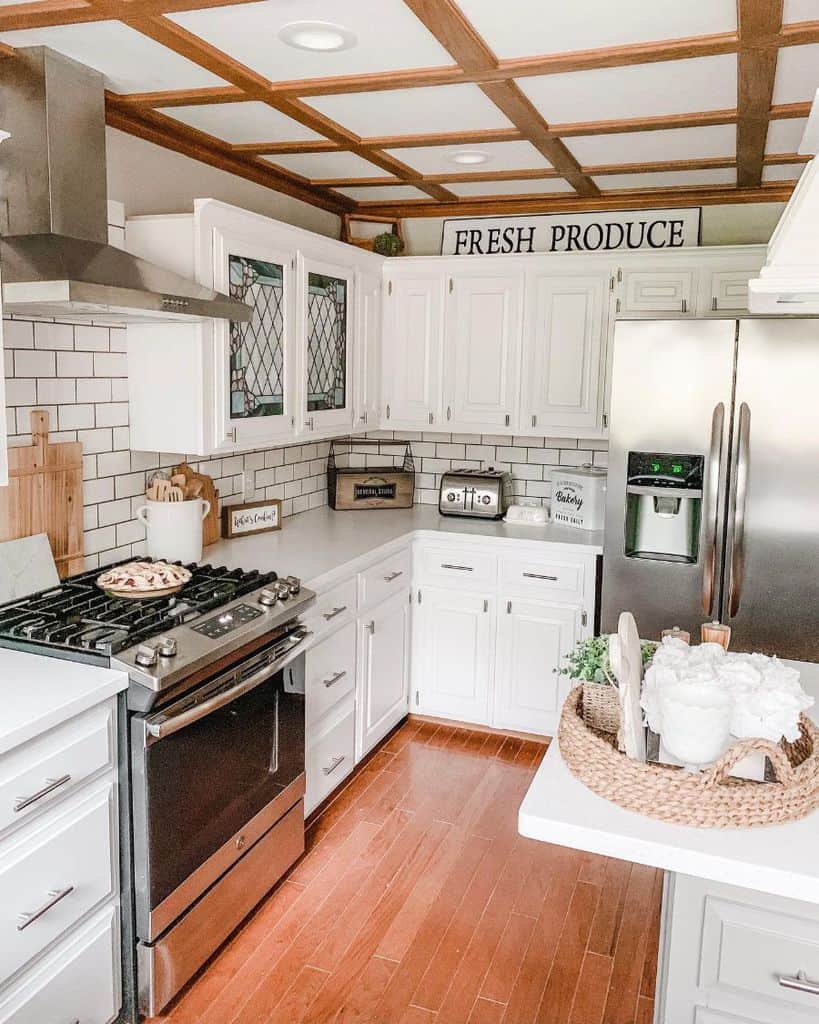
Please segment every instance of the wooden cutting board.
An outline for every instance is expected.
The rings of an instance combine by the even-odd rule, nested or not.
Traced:
[[[32,445],[8,448],[9,486],[0,489],[0,542],[46,533],[61,578],[80,572],[83,567],[82,445],[78,442],[49,443],[49,414],[43,410],[32,410],[31,415]]]
[[[213,479],[208,475],[195,472],[186,462],[172,468],[171,475],[183,475],[187,482],[198,481],[202,484],[201,497],[210,503],[210,510],[203,522],[203,545],[207,546],[219,540],[221,535],[221,522],[219,514],[218,492],[215,488]]]

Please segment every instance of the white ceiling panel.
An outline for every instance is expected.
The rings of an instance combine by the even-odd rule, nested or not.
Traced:
[[[785,0],[783,11],[783,24],[789,24],[804,21],[819,20],[819,0]]]
[[[569,137],[563,141],[584,167],[623,163],[655,162],[680,159],[694,159],[714,157],[734,157],[736,150],[736,128],[734,124],[590,136]]]
[[[807,118],[772,119],[769,123],[765,152],[771,154],[796,153],[801,142],[807,122]]]
[[[330,178],[357,177],[371,177],[379,175],[390,177],[382,168],[353,153],[345,151],[336,152],[273,155],[262,158],[268,161],[311,180]]]
[[[763,168],[762,178],[763,182],[796,181],[800,176],[806,164],[782,164],[780,165],[768,165]]]
[[[117,93],[127,93],[217,86],[226,84],[223,80],[116,20],[88,24],[78,24],[0,33],[0,41],[16,47],[45,45],[104,74],[107,88]]]
[[[212,8],[173,14],[168,17],[226,52],[254,70],[275,81],[354,74],[453,64],[453,59],[401,0],[281,0],[265,0],[265,2]],[[296,21],[320,21],[338,24],[353,32],[358,42],[353,48],[329,52],[312,52],[294,48],[279,40],[279,32],[286,25]]]
[[[426,193],[410,185],[400,185],[396,186],[363,186],[338,188],[333,190],[350,198],[360,201],[368,201],[389,202],[416,199],[431,199]]]
[[[233,103],[160,108],[160,112],[229,143],[281,141],[309,141],[321,138],[315,132],[267,105],[261,102],[250,101]]]
[[[595,176],[593,180],[601,190],[631,189],[720,185],[736,185],[736,168],[722,168],[719,169],[676,171]]]
[[[423,174],[443,174],[458,171],[492,171],[546,168],[551,166],[549,162],[533,145],[525,141],[509,141],[496,143],[418,147],[389,150],[390,154]],[[461,165],[452,160],[455,155],[466,151],[484,154],[487,159],[482,164]]]
[[[574,192],[572,186],[563,178],[507,181],[446,183],[445,187],[457,195],[467,197],[478,197],[500,195],[518,195],[560,193]]]
[[[519,79],[518,84],[548,122],[561,123],[654,116],[731,108],[736,107],[737,87],[737,62],[734,53],[715,56],[573,72]],[[613,4],[613,15],[618,7]]]
[[[459,84],[446,86],[310,97],[303,101],[361,137],[414,134],[431,134],[450,131],[466,131],[510,127],[510,122],[484,94],[476,84]]]
[[[819,84],[819,43],[806,45],[783,47],[779,48],[772,103],[777,104],[808,101],[813,99]]]
[[[698,3],[681,3],[677,0],[617,0],[574,0],[556,7],[541,0],[516,0],[510,5],[491,0],[457,0],[460,7],[499,58],[509,58],[587,49],[732,31],[736,29],[736,0],[710,0]]]

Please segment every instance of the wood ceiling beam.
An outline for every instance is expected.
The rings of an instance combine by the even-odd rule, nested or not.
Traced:
[[[738,33],[740,44],[738,60],[737,139],[738,187],[754,188],[761,183],[763,161],[775,79],[778,49],[765,45],[766,40],[779,35],[782,21],[783,0],[738,0]]]

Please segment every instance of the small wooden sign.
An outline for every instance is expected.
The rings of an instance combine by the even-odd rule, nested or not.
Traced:
[[[223,538],[234,538],[273,531],[281,529],[281,501],[277,499],[265,500],[232,505],[224,507],[222,511]]]

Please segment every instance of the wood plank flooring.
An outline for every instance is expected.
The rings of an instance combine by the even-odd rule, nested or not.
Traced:
[[[659,926],[661,873],[652,869],[531,841],[517,835],[517,809],[546,746],[530,741],[411,720],[402,725],[309,827],[304,858],[155,1024],[496,1024],[648,1024],[652,1019]]]

